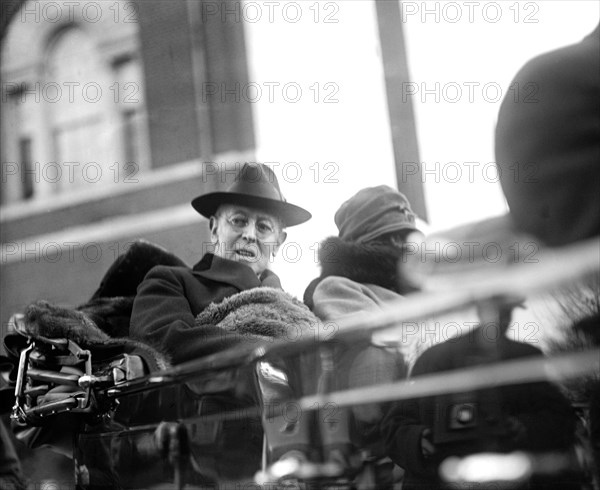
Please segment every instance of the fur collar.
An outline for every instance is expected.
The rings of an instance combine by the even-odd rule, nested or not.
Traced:
[[[322,242],[318,254],[321,270],[321,275],[312,281],[306,289],[304,295],[304,301],[311,310],[314,306],[312,298],[314,291],[321,280],[329,276],[341,276],[362,284],[374,284],[403,295],[416,291],[399,273],[398,264],[402,259],[404,251],[394,246],[377,243],[363,243],[347,242],[337,237],[329,237]]]
[[[345,277],[360,283],[374,284],[396,292],[402,293],[398,278],[398,262],[401,258],[403,252],[396,247],[382,244],[346,242],[337,237],[330,237],[323,241],[319,250],[319,261],[322,269],[321,278],[334,275]]]
[[[329,276],[341,276],[362,284],[374,284],[398,293],[402,295],[415,291],[398,272],[398,262],[403,258],[403,251],[397,247],[376,243],[370,243],[364,244],[344,241],[337,237],[330,237],[322,242],[318,254],[322,272],[320,276],[312,281],[306,289],[303,299],[308,308],[314,309],[313,297],[314,291],[321,280]]]

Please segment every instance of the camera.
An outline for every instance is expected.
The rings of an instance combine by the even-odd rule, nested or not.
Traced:
[[[499,397],[495,390],[482,390],[484,391],[437,396],[434,401],[434,424],[432,430],[432,442],[437,445],[469,441],[473,440],[496,439],[504,434],[503,414]]]
[[[448,418],[448,426],[450,430],[457,430],[476,427],[477,423],[477,405],[474,403],[458,403],[448,407],[449,411]]]

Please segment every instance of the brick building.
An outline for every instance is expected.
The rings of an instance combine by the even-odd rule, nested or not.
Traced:
[[[2,4],[2,52],[0,238],[2,244],[0,313],[3,332],[9,316],[37,298],[71,306],[85,301],[95,289],[104,272],[133,239],[144,238],[165,247],[192,265],[206,248],[208,228],[188,204],[192,197],[223,184],[216,169],[254,159],[256,126],[250,97],[239,97],[239,87],[250,87],[250,59],[247,35],[248,2],[195,0],[91,1],[10,0]],[[396,1],[376,5],[365,2],[378,19],[383,58],[381,84],[391,90],[407,77]],[[388,106],[395,161],[408,160],[397,151],[411,152],[410,159],[418,162],[411,108],[392,99]],[[403,181],[400,188],[410,195],[425,217],[422,188]],[[377,41],[377,21],[364,28]],[[399,142],[400,133],[410,135]],[[347,36],[355,36],[353,25]]]
[[[28,1],[13,10],[2,39],[2,134],[1,239],[2,243],[1,312],[3,328],[10,314],[34,299],[44,298],[57,303],[78,304],[92,293],[104,271],[131,240],[142,237],[167,247],[191,263],[201,251],[202,234],[201,223],[189,205],[190,199],[212,184],[204,177],[202,164],[225,152],[251,159],[254,135],[249,105],[211,99],[201,93],[206,84],[242,82],[248,78],[242,23],[223,23],[219,17],[202,20],[201,2],[48,2]]]

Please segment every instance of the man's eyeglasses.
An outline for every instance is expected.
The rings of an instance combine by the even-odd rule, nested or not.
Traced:
[[[229,216],[224,216],[226,222],[234,229],[240,233],[244,230],[253,222],[254,224],[257,238],[263,241],[267,241],[272,238],[274,238],[278,230],[277,224],[267,218],[260,217],[256,219],[253,219],[242,213],[235,213]]]

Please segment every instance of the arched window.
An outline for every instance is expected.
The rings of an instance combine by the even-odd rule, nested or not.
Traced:
[[[60,168],[61,178],[55,183],[54,190],[59,192],[70,187],[76,188],[109,184],[115,180],[111,175],[110,165],[120,159],[119,123],[118,116],[110,89],[112,80],[111,67],[104,63],[92,41],[84,32],[76,28],[69,28],[59,34],[51,46],[47,59],[44,93],[48,109],[55,159]]]
[[[0,189],[0,200],[2,205],[31,200],[53,199],[58,194],[63,194],[67,203],[70,194],[88,196],[89,191],[134,181],[134,176],[149,163],[148,129],[139,38],[139,25],[134,22],[120,22],[115,13],[115,2],[95,3],[102,11],[99,22],[91,22],[84,15],[85,10],[76,8],[71,12],[67,4],[51,4],[62,9],[61,22],[53,22],[39,15],[40,2],[29,0],[22,7],[22,15],[14,18],[2,43],[2,80],[0,150],[2,165]]]

